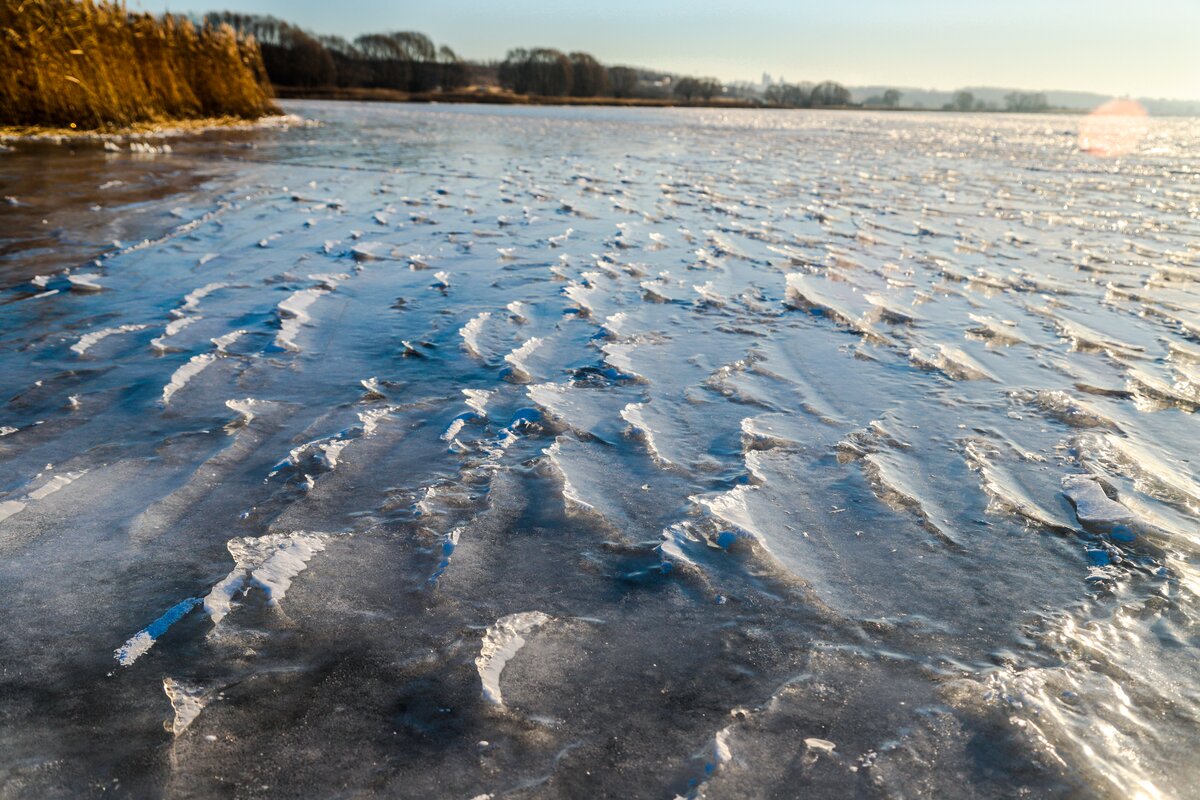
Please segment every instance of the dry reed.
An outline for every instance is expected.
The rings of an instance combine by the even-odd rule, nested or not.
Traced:
[[[123,3],[101,0],[0,0],[0,125],[35,125],[94,130],[116,129],[138,123],[214,117],[256,118],[278,111],[271,98],[271,90],[256,41],[238,36],[230,26],[197,26],[185,18],[128,12]]]

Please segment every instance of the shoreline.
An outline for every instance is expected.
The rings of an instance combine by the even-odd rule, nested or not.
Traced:
[[[693,108],[798,111],[1000,114],[1085,116],[1088,112],[1080,109],[1049,109],[1037,112],[979,111],[954,111],[942,109],[907,107],[824,106],[816,108],[768,105],[745,100],[722,99],[689,101],[650,98],[566,97],[520,95],[504,92],[478,92],[464,91],[411,93],[388,89],[338,88],[303,89],[292,87],[275,87],[275,100],[316,100],[340,102],[401,103],[435,105],[440,103],[486,105],[657,108]],[[266,116],[255,120],[233,117],[217,117],[146,122],[107,130],[79,129],[32,125],[0,125],[0,148],[8,144],[38,142],[59,144],[173,138],[219,130],[250,130],[318,123],[292,114]]]
[[[452,91],[411,93],[393,89],[356,87],[352,88],[334,87],[313,88],[274,86],[276,100],[314,100],[430,104],[449,103],[492,105],[684,108],[751,109],[761,110],[846,111],[990,114],[1055,115],[1087,115],[1088,110],[1053,108],[1042,111],[1016,112],[999,109],[960,111],[956,110],[902,106],[892,107],[855,105],[810,107],[778,106],[741,99],[720,98],[688,101],[671,98],[628,98],[519,95],[511,92]]]
[[[311,124],[311,122],[292,114],[269,115],[254,120],[235,117],[216,117],[145,122],[109,130],[76,129],[46,126],[14,126],[0,125],[0,145],[25,142],[40,142],[58,144],[81,142],[119,142],[129,140],[161,139],[174,138],[217,130],[250,130]]]
[[[393,89],[377,88],[346,88],[338,87],[310,88],[275,86],[275,95],[277,100],[323,100],[368,102],[433,103],[455,103],[488,105],[658,107],[760,108],[765,106],[745,100],[704,100],[687,101],[661,98],[570,97],[521,95],[509,92],[447,91],[411,93]]]

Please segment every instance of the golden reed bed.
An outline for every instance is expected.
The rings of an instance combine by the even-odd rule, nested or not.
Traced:
[[[256,41],[239,36],[228,26],[198,26],[183,17],[129,12],[123,4],[106,0],[0,0],[0,126],[36,126],[83,130],[117,130],[145,123],[224,117],[251,119],[278,113]]]

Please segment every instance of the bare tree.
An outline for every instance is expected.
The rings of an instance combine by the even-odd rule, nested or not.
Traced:
[[[572,95],[578,97],[593,97],[607,95],[609,90],[609,78],[607,69],[590,54],[581,52],[574,52],[569,55],[572,67]]]
[[[502,87],[518,93],[526,93],[528,89],[528,65],[529,53],[525,48],[514,48],[509,50],[504,61],[497,66],[497,79]]]
[[[375,87],[408,89],[412,83],[413,72],[411,61],[404,57],[392,36],[384,34],[365,34],[355,39],[354,44],[363,57],[364,62],[369,66],[371,76],[366,85]]]
[[[323,36],[318,39],[330,54],[334,62],[336,70],[336,84],[340,87],[348,87],[364,85],[371,80],[371,70],[363,61],[363,55],[348,41],[341,37],[333,36]]]
[[[637,89],[639,80],[637,71],[631,68],[618,66],[608,69],[609,85],[613,96],[619,98],[628,98],[633,96]]]
[[[797,108],[807,108],[813,105],[813,93],[816,87],[806,83],[796,84],[780,83],[769,86],[765,93],[765,98],[768,103],[779,106]]]
[[[549,48],[535,48],[531,50],[517,48],[510,51],[498,70],[498,77],[502,86],[520,94],[561,97],[571,95],[574,69],[571,60],[560,51]]]
[[[301,29],[275,18],[226,12],[216,12],[206,15],[205,21],[212,26],[227,24],[242,33],[252,35],[258,42],[270,80],[279,85],[301,87],[329,86],[336,82],[336,67],[331,55],[317,38]]]
[[[970,91],[964,90],[960,90],[954,93],[951,103],[945,107],[949,110],[954,110],[963,112],[970,111],[974,108],[975,102],[975,97]]]
[[[824,81],[812,89],[811,96],[811,107],[843,107],[849,105],[851,101],[851,96],[849,90],[839,83],[831,81]]]
[[[1049,106],[1045,94],[1038,92],[1012,92],[1005,96],[1005,107],[1007,111],[1024,112],[1036,112],[1048,110]]]
[[[465,61],[458,56],[456,52],[447,46],[443,45],[438,50],[437,61],[440,66],[440,88],[445,89],[460,88],[467,85],[470,79],[469,69]]]
[[[674,82],[672,91],[675,96],[683,99],[689,103],[700,91],[700,83],[697,79],[690,77],[684,77]]]
[[[704,78],[698,80],[697,93],[706,101],[710,101],[714,96],[722,94],[723,86],[720,81],[714,78]]]
[[[210,25],[228,24],[242,33],[254,36],[258,40],[267,74],[273,83],[284,86],[313,87],[334,85],[390,88],[411,91],[427,91],[437,87],[452,88],[465,85],[470,77],[466,63],[447,47],[437,48],[426,34],[409,31],[367,34],[357,38],[353,44],[340,37],[328,36],[318,37],[273,17],[225,12],[207,14],[205,18]]]

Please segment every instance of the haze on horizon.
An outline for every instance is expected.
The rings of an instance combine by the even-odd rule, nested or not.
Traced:
[[[353,38],[361,33],[400,30],[420,31],[472,60],[500,59],[513,46],[544,46],[590,52],[606,64],[627,64],[686,74],[711,75],[725,81],[758,81],[763,72],[792,81],[834,79],[844,84],[951,89],[966,86],[990,86],[1040,90],[1079,90],[1115,95],[1200,100],[1200,3],[1193,0],[1147,0],[1137,3],[1114,0],[1012,0],[1003,4],[970,4],[952,0],[849,0],[839,3],[775,0],[611,0],[602,4],[565,4],[543,0],[511,0],[503,5],[479,0],[442,0],[437,3],[396,3],[385,0],[341,0],[338,4],[308,0],[132,0],[129,7],[154,12],[199,13],[222,10],[273,15],[315,32]]]

